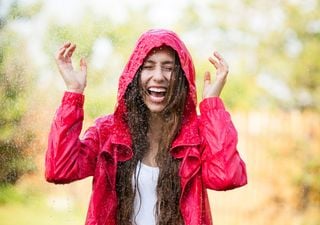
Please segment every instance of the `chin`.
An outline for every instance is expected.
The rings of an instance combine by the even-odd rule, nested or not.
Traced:
[[[164,107],[164,105],[160,104],[147,104],[146,103],[147,107],[151,113],[161,113],[163,111]]]
[[[154,114],[161,113],[163,111],[164,107],[148,107],[148,108],[151,113],[156,113]]]

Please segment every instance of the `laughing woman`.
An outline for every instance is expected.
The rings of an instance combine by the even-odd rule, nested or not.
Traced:
[[[213,82],[210,73],[206,72],[204,82],[203,98],[200,104],[200,116],[196,112],[196,99],[195,72],[191,56],[183,43],[174,32],[160,29],[147,31],[140,37],[132,54],[119,79],[118,100],[114,113],[97,119],[94,125],[87,130],[81,140],[79,136],[82,128],[83,118],[84,90],[86,86],[87,66],[84,58],[80,62],[80,71],[74,70],[71,59],[76,47],[73,43],[65,43],[56,54],[56,62],[67,87],[60,106],[57,111],[50,131],[46,159],[46,180],[55,183],[68,183],[90,176],[94,176],[92,193],[86,221],[86,225],[209,225],[213,224],[206,189],[227,190],[245,185],[247,181],[245,165],[237,150],[237,132],[219,96],[225,84],[228,72],[228,65],[221,55],[216,52],[208,59],[217,71]]]

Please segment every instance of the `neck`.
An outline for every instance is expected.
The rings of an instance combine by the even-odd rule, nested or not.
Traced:
[[[162,119],[161,115],[151,113],[150,117],[149,118],[149,128],[148,133],[149,145],[150,143],[149,149],[146,153],[143,159],[143,163],[150,166],[157,166],[156,160],[156,156],[158,152],[159,144],[161,138],[162,132],[163,119]]]
[[[159,140],[162,133],[162,127],[164,122],[160,114],[157,114],[151,113],[149,120],[149,135],[153,138],[157,140]]]

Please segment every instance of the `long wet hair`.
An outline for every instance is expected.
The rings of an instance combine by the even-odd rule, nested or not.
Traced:
[[[180,180],[178,173],[180,160],[173,158],[169,151],[173,141],[180,129],[188,91],[188,87],[187,80],[181,66],[178,55],[172,48],[175,56],[175,65],[170,80],[168,89],[165,98],[167,103],[161,114],[164,121],[162,128],[162,136],[160,140],[158,152],[156,156],[156,162],[159,168],[159,175],[156,192],[157,197],[156,210],[156,225],[184,225],[179,206],[179,202],[181,193]],[[147,134],[149,129],[149,123],[148,123],[150,112],[143,100],[140,82],[141,67],[127,89],[125,95],[125,103],[127,108],[127,112],[123,118],[129,126],[132,139],[132,146],[134,154],[131,160],[118,163],[116,183],[116,189],[118,198],[117,219],[117,224],[122,225],[135,225],[134,210],[134,203],[135,195],[140,195],[139,189],[137,184],[140,169],[139,165],[150,146]]]

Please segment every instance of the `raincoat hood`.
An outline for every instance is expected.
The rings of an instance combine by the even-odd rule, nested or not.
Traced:
[[[168,46],[174,49],[178,54],[182,68],[187,79],[189,88],[180,131],[172,144],[172,149],[180,145],[196,145],[200,143],[199,135],[197,134],[196,107],[197,102],[195,80],[195,71],[191,56],[185,45],[174,32],[162,29],[152,29],[142,34],[137,43],[119,79],[117,102],[114,115],[114,133],[112,141],[115,144],[119,144],[131,147],[132,143],[130,132],[127,123],[123,120],[126,110],[125,100],[124,98],[127,87],[132,81],[138,70],[143,63],[148,54],[152,49],[163,46]],[[118,154],[118,159],[121,161],[129,160],[132,156],[132,151]],[[174,156],[179,158],[183,156],[184,152],[174,151],[170,151]]]
[[[124,104],[124,95],[126,90],[128,86],[131,82],[136,74],[139,68],[143,63],[145,58],[152,49],[158,47],[165,45],[165,46],[169,46],[174,49],[177,53],[179,57],[181,64],[183,70],[185,74],[188,81],[189,89],[188,97],[187,101],[187,105],[195,107],[197,103],[196,91],[195,80],[195,71],[191,56],[183,42],[179,38],[174,32],[168,30],[162,29],[152,29],[142,34],[138,40],[136,45],[120,77],[118,89],[118,104],[117,108],[121,107],[122,108],[121,104]]]

